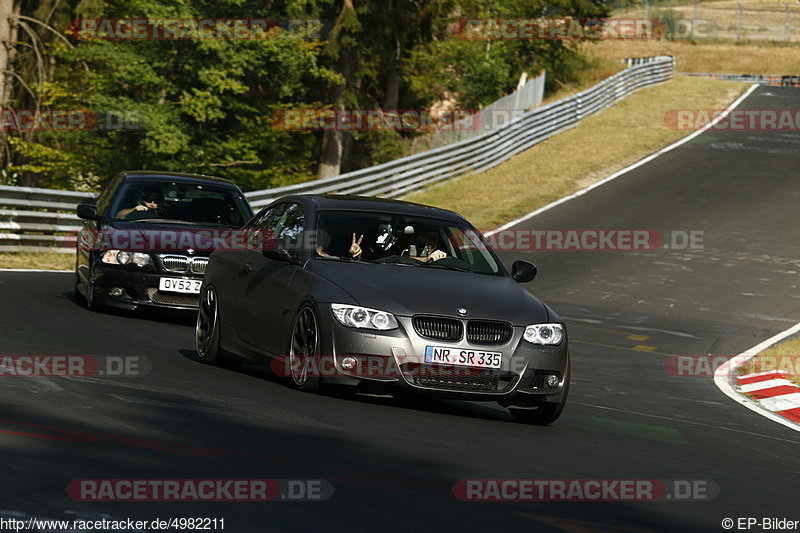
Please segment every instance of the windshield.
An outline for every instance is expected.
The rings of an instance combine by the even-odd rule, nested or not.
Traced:
[[[159,222],[234,227],[242,226],[251,216],[251,212],[245,199],[234,189],[205,184],[190,184],[161,180],[128,182],[122,185],[108,211],[111,218],[118,220],[155,223]]]
[[[496,275],[502,275],[501,269],[479,232],[471,226],[438,219],[398,215],[380,212],[342,211],[321,211],[318,216],[315,256],[320,259],[363,261],[448,269]]]

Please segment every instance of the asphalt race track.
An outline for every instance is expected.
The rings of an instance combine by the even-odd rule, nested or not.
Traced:
[[[711,378],[673,376],[664,368],[669,355],[737,354],[800,320],[799,134],[795,132],[710,132],[631,172],[521,224],[522,229],[613,228],[703,232],[702,249],[661,248],[653,251],[520,251],[503,253],[507,264],[518,258],[532,259],[539,267],[539,278],[527,286],[566,318],[571,334],[573,374],[570,402],[560,420],[550,428],[517,424],[498,405],[410,398],[378,398],[337,391],[314,395],[294,392],[263,369],[248,366],[236,372],[195,362],[193,320],[92,313],[71,300],[72,274],[0,272],[0,354],[39,355],[143,356],[153,365],[145,377],[4,378],[0,390],[3,472],[1,516],[153,518],[189,516],[225,518],[227,531],[574,531],[722,531],[722,518],[765,517],[800,519],[797,505],[800,434],[733,403],[716,388]],[[332,498],[322,502],[80,502],[66,496],[69,480],[90,478],[240,478],[327,479],[336,489]],[[605,502],[461,502],[452,495],[454,482],[467,478],[638,479],[711,480],[720,490],[711,501]],[[759,88],[741,106],[753,109],[800,108],[800,89]]]

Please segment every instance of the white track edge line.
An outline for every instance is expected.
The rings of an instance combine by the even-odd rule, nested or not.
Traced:
[[[602,179],[590,185],[571,194],[554,201],[531,212],[485,233],[487,237],[525,221],[570,200],[583,195],[592,190],[619,177],[688,142],[713,127],[733,110],[760,85],[753,84],[710,123],[685,137],[669,145]]]

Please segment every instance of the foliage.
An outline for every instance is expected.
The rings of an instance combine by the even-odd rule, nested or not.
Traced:
[[[5,139],[11,156],[1,176],[8,181],[19,175],[25,184],[66,188],[96,188],[124,169],[156,169],[213,174],[232,179],[247,191],[313,179],[320,158],[322,133],[289,131],[276,127],[272,118],[283,108],[344,106],[349,109],[426,108],[449,99],[463,109],[483,106],[513,90],[521,73],[547,69],[550,87],[576,79],[586,64],[572,44],[558,41],[468,41],[452,36],[452,23],[462,17],[602,16],[608,13],[601,2],[582,0],[176,0],[42,0],[23,3],[23,15],[32,17],[67,35],[69,43],[40,23],[33,36],[25,35],[15,69],[23,83],[15,84],[14,107],[84,110],[99,118],[101,127],[78,130],[19,132]],[[272,30],[266,40],[84,40],[68,30],[71,21],[80,18],[216,18],[320,19],[326,23],[321,39],[302,38],[285,30]],[[354,132],[348,137],[342,171],[383,162],[401,156],[407,132]]]

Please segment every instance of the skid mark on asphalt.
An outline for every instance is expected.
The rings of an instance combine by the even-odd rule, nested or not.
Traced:
[[[584,428],[618,436],[623,436],[682,445],[688,445],[689,441],[677,429],[656,425],[633,422],[603,417],[598,417],[586,415],[573,415],[569,417],[569,421],[578,423]]]
[[[800,439],[789,439],[740,429],[735,427],[723,426],[706,421],[695,421],[687,419],[678,418],[632,410],[603,406],[596,403],[588,403],[576,401],[571,403],[573,403],[590,408],[629,414],[645,417],[669,421],[678,424],[683,424],[715,429],[735,433],[793,444],[800,444]]]
[[[513,514],[544,524],[549,525],[570,533],[654,533],[656,530],[638,528],[634,527],[622,526],[617,523],[611,523],[582,520],[531,514],[527,513],[513,512]]]
[[[246,412],[239,411],[242,403],[240,399],[229,398],[237,402],[237,409],[232,409],[202,405],[196,405],[165,401],[146,398],[112,394],[108,394],[108,396],[130,404],[186,411],[229,416],[237,416],[253,420],[254,416],[263,421],[265,420],[286,422],[290,421],[297,424],[329,430],[340,430],[337,427],[317,420],[301,416],[297,414],[283,411],[276,413],[274,408],[268,411],[263,409]]]
[[[632,326],[620,325],[621,328],[633,330],[638,331],[646,331],[662,333],[669,335],[685,338],[698,339],[702,338],[682,331],[677,331],[655,328],[639,326]]]
[[[582,340],[573,338],[569,341],[571,342],[596,346],[618,350],[631,351],[640,353],[644,353],[660,355],[665,356],[674,356],[678,354],[665,353],[653,350],[645,350],[637,349],[634,347],[628,347]]]
[[[651,336],[640,334],[633,334],[627,331],[589,326],[578,324],[571,324],[572,319],[567,319],[569,329],[588,330],[592,332],[598,332],[613,339],[624,337],[625,340],[641,343],[649,340]],[[585,344],[629,351],[645,352],[666,355],[673,355],[656,351],[657,346],[641,344],[623,345],[591,341],[571,336],[570,341]]]

